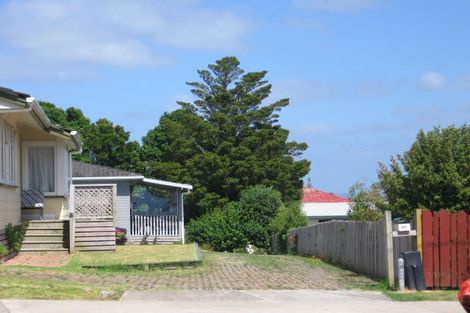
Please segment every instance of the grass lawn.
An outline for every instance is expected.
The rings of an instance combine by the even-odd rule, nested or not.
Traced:
[[[120,267],[148,265],[156,266],[187,265],[193,265],[200,262],[195,245],[190,244],[186,245],[146,245],[124,246],[117,246],[115,253],[105,252],[92,252],[78,253],[73,257],[78,259],[78,263],[83,267],[111,268]]]
[[[100,299],[100,291],[113,291],[114,295],[106,300],[118,300],[125,290],[136,287],[134,282],[140,279],[137,277],[161,276],[194,273],[198,271],[198,267],[190,266],[202,263],[194,244],[187,245],[168,245],[118,246],[116,252],[101,252],[75,253],[66,266],[55,268],[45,268],[25,266],[0,266],[0,299],[50,299],[95,300]],[[150,265],[144,272],[138,265]],[[171,265],[177,269],[171,270],[164,269]]]
[[[0,266],[0,299],[16,298],[23,299],[88,299],[92,300],[99,299],[101,291],[113,291],[114,295],[107,299],[119,299],[123,292],[130,289],[149,290],[209,289],[250,289],[254,286],[259,289],[307,289],[311,287],[322,289],[327,286],[318,281],[334,282],[335,288],[369,290],[381,291],[395,301],[455,300],[456,291],[397,292],[387,290],[382,282],[378,282],[327,263],[318,258],[287,255],[254,255],[201,251],[205,261],[200,262],[194,245],[150,245],[146,246],[127,246],[119,247],[116,253],[105,253],[95,252],[74,254],[67,265],[56,268],[46,268],[19,266]]]
[[[457,296],[458,290],[429,290],[418,292],[420,291],[392,291],[386,290],[382,292],[390,298],[395,301],[457,301]]]
[[[114,291],[114,295],[106,299],[108,300],[118,300],[125,290],[125,285],[104,286],[92,284],[69,281],[66,279],[31,279],[20,277],[2,277],[0,271],[0,299],[27,299],[82,300],[99,300],[101,290]]]

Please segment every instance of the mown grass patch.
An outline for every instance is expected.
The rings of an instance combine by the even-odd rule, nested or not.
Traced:
[[[186,245],[157,245],[123,246],[117,246],[115,252],[86,252],[78,253],[74,256],[70,266],[74,266],[78,263],[81,267],[90,268],[100,268],[117,269],[136,268],[149,269],[150,266],[155,267],[186,266],[199,264],[201,260],[198,254],[196,245],[191,244]]]
[[[457,296],[458,290],[437,290],[415,291],[394,291],[386,290],[382,292],[394,301],[457,301]]]
[[[95,300],[100,299],[100,292],[104,290],[115,292],[112,296],[106,299],[115,300],[119,299],[125,290],[125,286],[98,286],[95,284],[88,284],[60,279],[49,279],[45,280],[31,279],[26,279],[22,277],[3,276],[0,280],[0,298],[5,299],[41,299],[50,300],[48,299],[63,300],[65,299],[70,300]]]

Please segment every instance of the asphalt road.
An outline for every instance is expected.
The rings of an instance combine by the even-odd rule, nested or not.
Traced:
[[[372,312],[395,313],[399,312],[428,313],[453,313],[464,312],[457,302],[394,302],[377,292],[347,291],[291,290],[254,290],[252,291],[130,291],[125,293],[120,301],[71,301],[49,300],[2,300],[5,312],[18,313],[28,312],[41,313],[59,312],[66,313],[109,312],[118,313],[124,312],[141,313],[149,312],[188,313],[261,312],[300,312],[365,313]],[[0,305],[0,313],[4,313]]]

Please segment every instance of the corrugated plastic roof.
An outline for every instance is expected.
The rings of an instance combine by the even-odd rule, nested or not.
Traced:
[[[345,202],[349,202],[349,199],[330,193],[307,187],[303,187],[303,197],[302,202],[305,203],[328,203]]]

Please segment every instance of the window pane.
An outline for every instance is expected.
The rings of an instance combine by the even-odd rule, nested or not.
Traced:
[[[134,185],[131,196],[132,206],[132,215],[173,215],[177,214],[177,194],[176,190],[173,190],[146,185]]]
[[[54,179],[55,176],[54,171],[54,147],[28,147],[29,173],[29,189],[44,192],[55,192]]]

